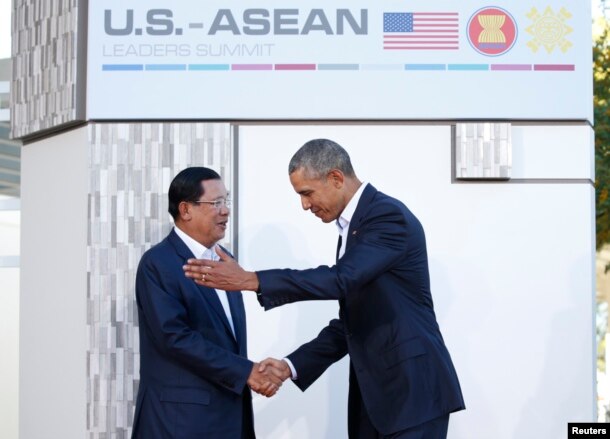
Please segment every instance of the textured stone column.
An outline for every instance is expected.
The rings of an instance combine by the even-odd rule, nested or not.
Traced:
[[[12,39],[13,77],[11,87],[11,121],[13,137],[19,138],[85,120],[87,17],[87,0],[13,0],[12,13]]]
[[[487,123],[457,123],[455,130],[456,179],[500,179],[505,180],[511,177],[512,160],[511,123]]]
[[[169,185],[176,173],[188,166],[207,166],[219,171],[230,193],[233,179],[231,128],[229,124],[183,123],[146,123],[100,124],[89,124],[88,134],[90,146],[89,161],[88,213],[87,328],[88,341],[87,364],[87,428],[90,439],[126,439],[130,437],[138,385],[139,361],[138,326],[134,290],[137,265],[143,252],[164,238],[171,228],[170,217],[167,211],[167,193]],[[224,241],[231,249],[231,231]]]

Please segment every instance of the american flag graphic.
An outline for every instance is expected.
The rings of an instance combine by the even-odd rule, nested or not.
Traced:
[[[459,17],[457,12],[392,12],[383,14],[383,48],[387,50],[459,50]]]

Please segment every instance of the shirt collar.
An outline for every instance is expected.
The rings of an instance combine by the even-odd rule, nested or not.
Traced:
[[[196,258],[201,258],[208,249],[203,245],[194,239],[175,225],[174,229],[179,238],[183,241]]]
[[[365,187],[368,183],[363,181],[360,186],[348,203],[344,209],[340,216],[336,221],[337,225],[340,235],[346,227],[348,227],[358,204]]]

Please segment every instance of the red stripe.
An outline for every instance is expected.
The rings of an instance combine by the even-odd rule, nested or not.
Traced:
[[[275,70],[316,70],[316,64],[275,64]]]
[[[458,35],[452,36],[454,35],[384,35],[384,39],[411,39],[432,38],[450,38],[457,39]]]
[[[416,32],[420,33],[427,32],[432,32],[437,33],[441,32],[446,33],[457,33],[460,31],[457,29],[448,30],[442,29],[429,29],[431,30],[423,29],[418,29],[413,31]]]
[[[563,64],[534,64],[534,71],[574,71],[575,69],[575,65]]]
[[[424,47],[411,47],[413,46],[399,47],[395,46],[387,47],[383,46],[385,50],[457,50],[459,46],[441,47],[436,46]]]
[[[457,24],[429,24],[425,23],[423,24],[419,24],[414,22],[413,25],[414,29],[416,27],[439,27],[456,28],[460,25]]]
[[[426,16],[458,16],[459,14],[455,12],[450,13],[442,12],[432,13],[434,12],[415,12],[414,11],[413,16],[425,15]]]
[[[427,21],[442,22],[446,21],[447,22],[457,22],[458,20],[458,18],[417,18],[417,21]]]
[[[438,41],[385,41],[384,44],[412,44],[410,45],[419,44],[450,44],[458,42],[456,40],[444,41],[440,41],[436,40]]]

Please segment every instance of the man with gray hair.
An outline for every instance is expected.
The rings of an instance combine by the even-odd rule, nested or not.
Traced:
[[[308,300],[338,300],[340,307],[339,318],[331,321],[316,338],[300,347],[283,360],[268,359],[261,363],[261,370],[268,366],[279,368],[282,379],[292,378],[297,386],[304,391],[332,364],[350,354],[350,381],[348,404],[348,429],[350,438],[441,439],[447,436],[449,414],[465,408],[458,378],[436,320],[431,293],[424,231],[419,221],[403,203],[378,191],[371,185],[360,181],[355,174],[348,154],[340,145],[326,138],[307,141],[290,160],[289,175],[292,186],[300,198],[304,210],[309,210],[325,223],[335,221],[339,231],[336,265],[303,270],[277,269],[248,272],[219,250],[220,262],[190,259],[184,273],[199,284],[217,288],[257,291],[259,303],[267,310],[289,303]]]

